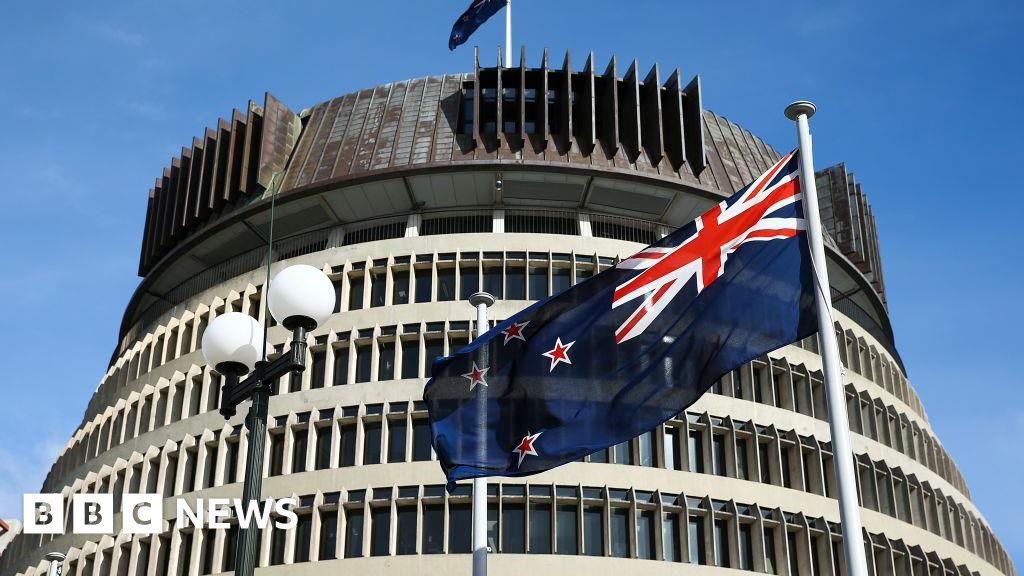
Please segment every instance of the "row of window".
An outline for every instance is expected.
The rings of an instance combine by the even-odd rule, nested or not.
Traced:
[[[601,487],[536,484],[488,484],[487,543],[493,554],[553,554],[629,558],[717,566],[761,573],[821,576],[844,574],[841,527],[823,519],[758,506],[679,494]],[[285,530],[267,527],[258,539],[258,566],[270,566],[347,558],[442,554],[468,554],[471,550],[471,486],[461,484],[450,495],[439,485],[360,489],[298,497],[297,526]],[[172,525],[159,535],[134,537],[90,554],[71,553],[69,575],[130,576],[149,574],[199,576],[233,570],[237,526],[225,530]],[[972,573],[967,567],[880,534],[864,534],[870,573],[880,576],[914,574],[957,576]]]
[[[704,414],[688,413],[654,431],[585,458],[589,462],[635,465],[718,475],[775,485],[828,497],[836,495],[831,444],[772,427]],[[274,476],[360,465],[432,460],[431,436],[424,403],[392,402],[386,405],[345,406],[276,417],[271,421],[264,475]],[[116,503],[124,491],[160,493],[167,497],[241,481],[240,467],[244,465],[244,437],[241,426],[207,433],[200,437],[185,437],[176,449],[142,458],[128,467],[102,474],[98,479],[78,485],[76,491],[112,493]],[[925,529],[983,557],[997,555],[994,537],[981,522],[950,497],[912,475],[859,455],[858,495],[862,506]]]

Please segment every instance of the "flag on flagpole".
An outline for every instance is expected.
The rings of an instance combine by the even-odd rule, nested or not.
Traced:
[[[470,5],[454,24],[449,38],[449,50],[453,50],[460,45],[466,42],[471,35],[485,22],[496,13],[506,6],[508,0],[472,0]]]
[[[521,476],[542,472],[649,431],[687,408],[724,374],[750,360],[817,331],[812,269],[798,177],[798,156],[794,150],[749,185],[658,242],[588,280],[517,313],[449,357],[436,359],[424,393],[430,416],[434,447],[449,481],[482,476]],[[483,391],[486,402],[476,401]]]

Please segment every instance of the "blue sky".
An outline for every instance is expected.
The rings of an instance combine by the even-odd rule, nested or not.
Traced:
[[[742,124],[782,151],[794,145],[794,130],[781,111],[797,97],[817,101],[819,112],[812,122],[818,167],[845,160],[863,184],[877,215],[897,344],[939,437],[960,465],[976,501],[1018,563],[1024,569],[1024,507],[1019,502],[1024,483],[1024,372],[1017,366],[1024,316],[1020,249],[1024,191],[1016,178],[1024,162],[1024,70],[1020,55],[1024,9],[1012,0],[885,2],[562,1],[516,0],[514,45],[527,44],[529,62],[536,64],[545,45],[558,55],[571,48],[578,63],[593,49],[602,67],[611,55],[638,59],[644,72],[655,62],[703,77],[705,106]],[[124,306],[138,281],[135,271],[148,188],[173,154],[218,118],[269,90],[295,110],[352,90],[398,79],[472,69],[472,44],[479,44],[490,62],[504,33],[499,16],[453,54],[446,47],[448,30],[466,0],[343,3],[267,2],[8,3],[0,20],[0,289],[0,343],[7,356],[0,410],[0,517],[19,517],[21,493],[37,490],[55,454],[73,432],[111,354]]]

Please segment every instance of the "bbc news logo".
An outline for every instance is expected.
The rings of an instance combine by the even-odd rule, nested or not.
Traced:
[[[277,529],[289,529],[296,526],[298,519],[293,509],[298,504],[294,498],[271,499],[261,502],[251,502],[236,498],[198,498],[193,505],[183,498],[175,498],[176,525],[184,527],[191,525],[200,528],[230,528],[232,524],[228,520],[234,516],[241,528],[257,527],[263,530],[272,522]],[[114,534],[114,496],[109,494],[74,494],[71,499],[71,534]],[[155,494],[125,494],[121,499],[121,534],[155,534],[163,532],[164,510],[162,496]],[[24,494],[23,499],[23,532],[27,534],[65,534],[65,502],[62,494]]]

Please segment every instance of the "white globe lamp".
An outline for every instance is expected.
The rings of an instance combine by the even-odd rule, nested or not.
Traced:
[[[320,269],[307,265],[293,265],[279,272],[271,281],[268,302],[270,311],[274,318],[286,328],[293,331],[297,329],[313,330],[327,319],[333,311],[335,303],[335,294],[333,285],[329,279]]]

